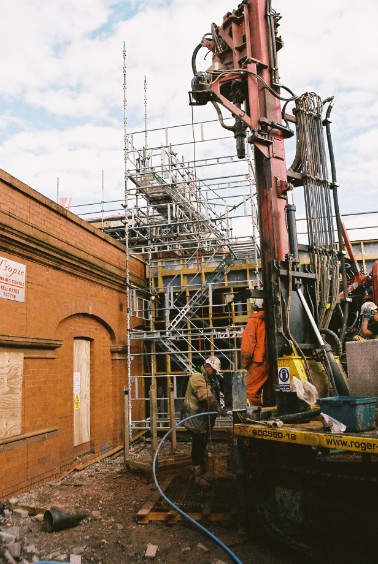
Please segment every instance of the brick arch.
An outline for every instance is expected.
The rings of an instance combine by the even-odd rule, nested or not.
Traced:
[[[86,315],[96,319],[100,323],[109,331],[112,344],[116,343],[116,335],[112,326],[112,322],[107,309],[102,306],[86,300],[77,300],[77,301],[66,303],[56,311],[56,318],[55,327],[57,328],[65,319],[78,315]]]

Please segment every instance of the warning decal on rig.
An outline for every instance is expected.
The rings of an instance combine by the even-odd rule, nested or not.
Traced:
[[[278,373],[278,377],[279,389],[282,391],[290,391],[290,377],[289,368],[285,367],[280,367]]]

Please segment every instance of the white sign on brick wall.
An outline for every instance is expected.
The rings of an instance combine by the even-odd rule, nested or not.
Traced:
[[[6,258],[0,256],[0,298],[7,299],[15,301],[24,302],[25,300],[26,265],[24,265]]]

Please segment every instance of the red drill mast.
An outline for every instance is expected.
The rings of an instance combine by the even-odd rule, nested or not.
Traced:
[[[215,107],[222,126],[234,132],[239,159],[245,156],[245,139],[254,146],[254,151],[262,265],[266,315],[271,397],[277,382],[277,360],[283,355],[297,355],[299,350],[309,373],[305,355],[317,354],[334,386],[347,395],[348,390],[329,349],[323,340],[319,326],[325,333],[339,298],[338,268],[344,257],[340,245],[337,253],[334,238],[330,193],[333,192],[336,210],[337,186],[334,178],[329,183],[326,173],[326,159],[324,150],[322,112],[324,103],[313,93],[296,98],[289,89],[281,87],[278,72],[277,53],[283,44],[277,32],[280,16],[272,9],[270,0],[244,0],[237,8],[224,16],[222,25],[211,24],[211,32],[204,37],[193,53],[192,63],[194,76],[189,100],[192,105],[203,105],[210,101]],[[303,185],[309,195],[308,217],[318,215],[311,229],[312,272],[304,272],[299,262],[295,218],[295,206],[288,204],[287,193],[294,185]],[[288,181],[285,157],[284,140],[294,134],[288,126],[288,120],[296,122],[301,134],[302,156],[294,161],[296,165],[290,173],[291,185]],[[202,46],[213,52],[213,65],[205,72],[196,72],[195,57]],[[292,101],[301,99],[296,116],[282,116],[281,100]],[[234,126],[225,126],[219,104],[230,111],[235,119]],[[315,129],[317,138],[306,139],[308,129]],[[320,158],[308,159],[308,152],[319,151]],[[331,271],[335,272],[330,283],[323,283]],[[315,126],[306,127],[309,119]],[[325,121],[329,125],[329,110]],[[286,89],[285,96],[280,93]]]

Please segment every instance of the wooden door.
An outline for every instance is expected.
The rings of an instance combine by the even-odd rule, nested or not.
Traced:
[[[73,382],[74,425],[74,447],[86,442],[90,441],[90,341],[83,339],[74,339],[74,359]]]

